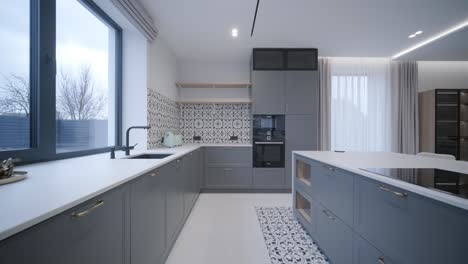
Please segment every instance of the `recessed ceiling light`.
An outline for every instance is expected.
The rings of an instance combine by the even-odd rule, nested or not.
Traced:
[[[413,35],[409,35],[408,38],[412,38],[416,37],[416,34],[411,34]]]
[[[234,38],[238,37],[238,29],[237,28],[233,28],[231,31],[232,38],[233,36]]]
[[[463,28],[468,27],[468,21],[465,21],[450,28],[442,32],[423,41],[415,45],[396,54],[392,56],[392,59],[395,59],[404,55],[419,48],[428,44],[444,37],[450,34]]]
[[[418,31],[414,33],[414,35],[418,35],[423,33],[423,31]]]

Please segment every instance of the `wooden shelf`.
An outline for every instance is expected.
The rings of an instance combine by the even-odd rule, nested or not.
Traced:
[[[176,82],[176,86],[179,88],[250,88],[252,84],[248,83],[188,83]]]

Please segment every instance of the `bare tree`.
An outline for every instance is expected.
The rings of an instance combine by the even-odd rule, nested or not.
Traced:
[[[86,120],[99,118],[103,111],[106,101],[104,96],[95,90],[92,80],[92,77],[89,64],[82,67],[79,74],[79,78],[75,80],[66,73],[62,72],[60,73],[59,80],[57,100],[57,111],[60,118],[75,120]]]
[[[3,75],[4,80],[4,84],[0,88],[0,114],[24,114],[29,117],[30,111],[30,88],[29,83],[27,79],[18,75],[11,74],[8,76]]]

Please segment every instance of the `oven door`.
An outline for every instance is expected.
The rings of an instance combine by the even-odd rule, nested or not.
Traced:
[[[285,155],[284,157],[285,149],[284,142],[260,142],[256,141],[258,142],[254,142],[253,165],[257,168],[271,167],[272,168],[284,168],[285,160]]]

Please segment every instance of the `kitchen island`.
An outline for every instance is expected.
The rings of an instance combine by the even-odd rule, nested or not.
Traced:
[[[293,205],[295,216],[333,263],[464,263],[468,257],[468,199],[438,190],[428,188],[363,170],[369,168],[430,168],[451,171],[458,173],[468,173],[468,162],[455,161],[401,154],[380,152],[370,153],[348,152],[342,153],[334,152],[297,151],[293,153]]]

